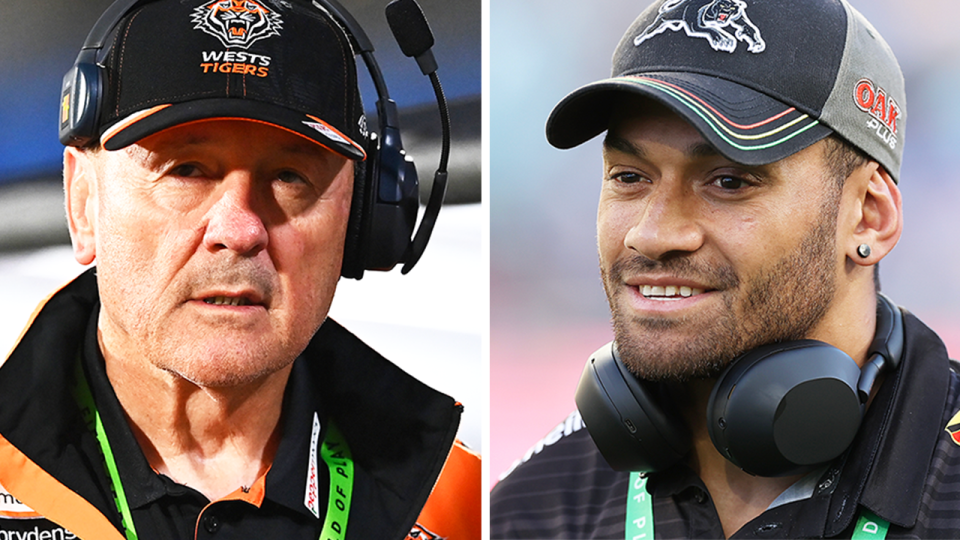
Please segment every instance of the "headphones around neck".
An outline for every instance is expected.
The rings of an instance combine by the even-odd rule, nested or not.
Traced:
[[[350,40],[356,54],[362,58],[376,89],[378,131],[369,133],[366,162],[356,162],[357,171],[341,271],[343,277],[361,279],[365,270],[388,270],[403,262],[402,274],[406,274],[417,263],[429,240],[445,194],[450,140],[448,108],[436,72],[437,66],[430,49],[434,42],[429,26],[415,0],[394,0],[386,8],[388,22],[405,55],[415,57],[424,74],[430,77],[439,107],[442,127],[442,142],[440,162],[421,223],[414,236],[419,203],[419,183],[415,164],[403,148],[399,126],[399,115],[396,103],[390,98],[385,81],[374,56],[372,42],[351,14],[335,0],[311,0],[312,5],[334,17]],[[100,114],[107,75],[97,59],[103,57],[108,38],[113,30],[128,13],[143,5],[158,0],[117,0],[100,17],[88,35],[74,65],[64,76],[60,101],[70,105],[62,108],[59,138],[64,145],[83,146],[98,138]]]
[[[866,403],[878,374],[899,367],[904,339],[902,312],[888,297],[878,293],[876,334],[868,352],[868,361],[862,369],[844,352],[821,341],[803,340],[770,344],[748,351],[733,361],[715,382],[707,407],[707,426],[713,444],[722,455],[749,474],[766,477],[791,475],[833,460],[847,449],[859,429]],[[662,385],[636,379],[620,360],[615,343],[608,343],[593,354],[587,362],[578,385],[575,400],[586,427],[604,458],[614,470],[652,472],[666,469],[687,455],[691,445],[685,422],[671,408]]]

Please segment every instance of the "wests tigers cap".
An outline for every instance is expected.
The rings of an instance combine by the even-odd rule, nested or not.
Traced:
[[[844,0],[660,0],[643,12],[627,30],[614,53],[611,78],[588,84],[572,92],[557,104],[547,121],[546,132],[549,143],[563,149],[576,146],[607,130],[619,94],[636,94],[657,100],[691,123],[724,157],[743,164],[758,165],[781,160],[835,132],[882,165],[898,181],[902,156],[906,108],[903,76],[893,52],[869,22]]]
[[[302,136],[351,159],[364,159],[365,119],[358,89],[354,51],[344,30],[323,10],[298,0],[160,0],[142,2],[123,17],[113,30],[98,61],[105,74],[98,123],[98,139],[106,150],[117,150],[172,126],[215,119],[240,119],[264,123]]]

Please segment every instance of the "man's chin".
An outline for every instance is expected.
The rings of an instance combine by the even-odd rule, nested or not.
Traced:
[[[264,347],[262,343],[246,343],[242,340],[234,342],[228,339],[220,339],[216,343],[188,348],[181,354],[174,354],[153,362],[156,366],[177,377],[200,387],[224,389],[258,384],[291,364],[297,355],[292,352],[285,354],[278,354],[275,347]]]
[[[634,348],[627,344],[620,344],[618,339],[618,345],[621,359],[626,367],[636,376],[641,379],[658,382],[684,382],[696,379],[717,378],[732,360],[732,358],[716,359],[707,358],[703,356],[696,356],[695,352],[688,353],[679,351],[663,351],[663,354],[653,357],[644,353],[650,349],[642,348]]]
[[[729,329],[723,328],[722,320],[715,320],[711,328],[699,326],[697,331],[691,331],[694,325],[673,319],[657,318],[630,321],[625,323],[614,316],[614,329],[621,361],[637,377],[645,380],[682,382],[694,379],[717,377],[742,351],[742,345],[730,336]]]
[[[227,366],[213,365],[166,368],[171,374],[196,386],[204,388],[226,390],[258,385],[284,369],[286,365],[273,366],[255,365],[233,365]]]

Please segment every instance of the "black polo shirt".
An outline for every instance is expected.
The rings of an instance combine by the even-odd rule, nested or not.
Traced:
[[[97,340],[97,310],[95,310],[88,326],[83,355],[84,369],[111,445],[135,526],[140,540],[262,538],[318,539],[323,521],[309,511],[304,501],[308,487],[312,444],[318,444],[326,434],[327,419],[323,412],[320,396],[308,388],[303,362],[295,362],[284,397],[281,438],[273,464],[266,475],[245,490],[239,485],[236,492],[218,501],[211,501],[201,493],[154,471],[148,463],[133,434],[106,374],[104,362]],[[321,517],[325,515],[329,472],[318,456],[314,463],[320,476],[315,484]],[[321,428],[317,442],[313,441],[314,414],[318,417]],[[119,525],[119,515],[114,507],[108,515]],[[92,463],[103,458],[98,455],[87,456]]]
[[[900,369],[888,375],[876,396],[849,451],[806,481],[807,490],[797,489],[798,497],[771,508],[741,528],[732,538],[850,538],[860,511],[865,507],[892,524],[886,538],[960,538],[960,438],[951,433],[960,427],[960,378],[939,337],[916,318],[905,311],[904,357]],[[612,470],[603,459],[576,412],[531,451],[513,471],[496,485],[491,494],[491,538],[624,539],[629,474]],[[683,463],[650,477],[647,489],[653,496],[654,530],[656,538],[724,538],[719,518],[701,479]]]

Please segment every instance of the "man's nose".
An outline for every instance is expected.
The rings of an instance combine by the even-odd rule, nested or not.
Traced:
[[[697,222],[697,202],[689,187],[680,182],[665,182],[661,181],[643,201],[636,217],[636,222],[629,230],[624,240],[625,246],[650,259],[660,260],[674,253],[687,253],[694,252],[702,246],[704,239],[703,231]]]
[[[256,209],[255,198],[254,180],[248,172],[231,172],[221,183],[218,190],[218,198],[209,211],[204,240],[204,244],[212,251],[227,249],[239,255],[253,257],[268,246],[268,232],[263,219]]]

